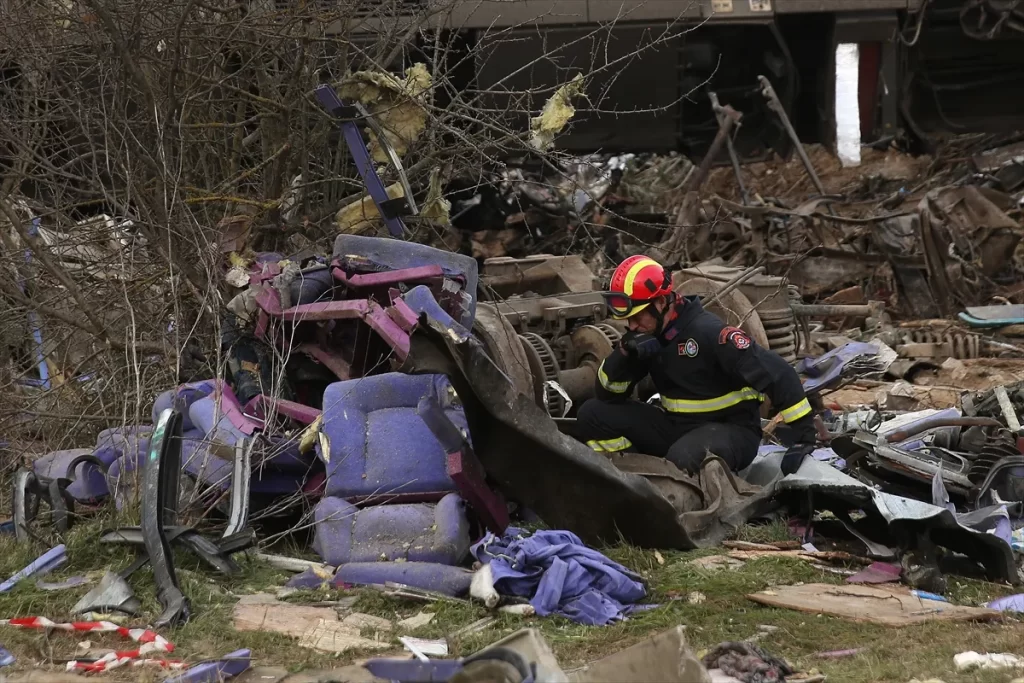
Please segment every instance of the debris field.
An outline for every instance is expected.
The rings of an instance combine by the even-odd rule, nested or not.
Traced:
[[[337,235],[329,249],[241,254],[225,240],[221,284],[230,295],[221,317],[220,372],[185,380],[151,397],[149,420],[106,424],[94,440],[42,455],[26,447],[8,484],[11,518],[2,528],[8,578],[0,587],[0,663],[12,681],[90,675],[187,682],[352,680],[666,681],[875,680],[971,676],[976,669],[1023,675],[1024,549],[1024,153],[1018,141],[995,135],[956,136],[928,156],[865,148],[859,167],[844,167],[824,148],[809,146],[791,159],[713,166],[726,138],[698,165],[679,155],[590,156],[552,167],[510,163],[485,183],[447,190],[448,227],[468,245],[464,253],[407,240],[403,218],[418,211],[409,188],[384,187],[351,119],[337,92],[323,85],[317,100],[340,120],[369,196],[337,212]],[[600,290],[614,264],[640,252],[673,267],[673,286],[794,365],[817,417],[818,447],[794,474],[781,476],[777,417],[764,405],[764,439],[754,464],[735,475],[714,456],[693,476],[651,455],[600,455],[572,436],[576,409],[593,394],[599,366],[618,344],[626,327],[608,316]],[[46,392],[51,370],[43,353],[35,377],[18,385],[25,396]],[[899,664],[902,638],[945,657]],[[57,233],[39,226],[59,259]],[[654,386],[639,384],[636,398],[650,400]],[[22,449],[28,440],[11,436],[4,449]]]

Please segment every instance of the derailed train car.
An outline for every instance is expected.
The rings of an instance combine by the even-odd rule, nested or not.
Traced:
[[[1012,0],[471,0],[449,3],[430,20],[436,27],[454,35],[472,64],[460,66],[462,83],[489,96],[500,112],[502,92],[522,93],[536,91],[533,109],[541,106],[541,93],[579,72],[587,74],[591,106],[582,107],[567,135],[559,138],[559,145],[571,151],[681,151],[697,155],[706,149],[718,126],[706,94],[710,89],[745,116],[738,149],[746,159],[786,146],[786,136],[758,93],[757,77],[764,74],[772,81],[802,140],[830,144],[835,140],[836,51],[839,44],[858,44],[859,66],[857,95],[862,142],[871,144],[906,130],[921,141],[941,132],[999,131],[1024,125],[1024,111],[1014,95],[1024,74],[1024,3]],[[428,0],[403,0],[400,7],[411,16],[430,4]]]

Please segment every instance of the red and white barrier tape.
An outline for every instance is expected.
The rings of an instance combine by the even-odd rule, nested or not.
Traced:
[[[154,665],[172,669],[182,669],[185,663],[175,660],[142,657],[155,653],[169,653],[174,651],[174,645],[158,634],[147,629],[131,629],[106,621],[56,623],[44,617],[27,617],[4,620],[0,620],[0,625],[34,629],[49,629],[79,632],[114,632],[141,645],[137,649],[112,652],[94,662],[71,661],[67,663],[67,671],[103,672],[129,664],[133,666]]]

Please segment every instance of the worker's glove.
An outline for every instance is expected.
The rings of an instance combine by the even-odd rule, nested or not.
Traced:
[[[632,357],[640,359],[647,359],[655,356],[661,351],[662,347],[661,343],[657,337],[649,334],[635,334],[629,333],[623,337],[622,343],[622,347],[626,354]]]
[[[812,453],[816,447],[814,443],[797,443],[788,448],[781,461],[781,470],[784,476],[795,473],[798,470],[806,456]]]

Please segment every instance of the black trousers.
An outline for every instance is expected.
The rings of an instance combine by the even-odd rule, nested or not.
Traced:
[[[581,406],[577,414],[576,434],[596,450],[613,451],[623,450],[666,458],[682,470],[692,473],[697,472],[709,452],[723,459],[734,472],[744,469],[754,460],[761,441],[761,432],[745,425],[719,422],[698,422],[664,411],[661,407],[634,401],[616,404],[590,399]]]

